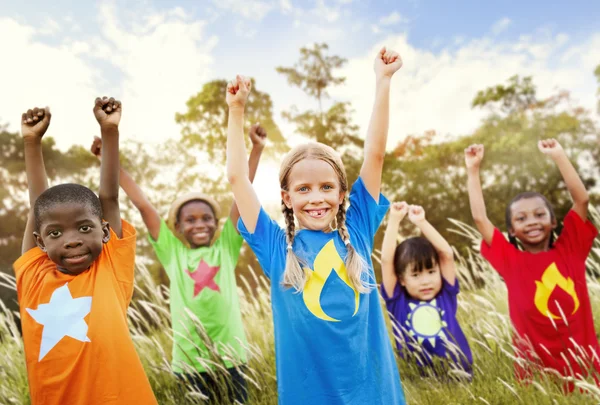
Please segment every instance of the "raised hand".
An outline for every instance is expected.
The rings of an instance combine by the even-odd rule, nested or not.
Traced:
[[[24,139],[33,140],[41,140],[48,128],[51,118],[49,107],[41,108],[35,107],[22,114],[21,131]]]
[[[98,97],[96,98],[93,110],[95,116],[100,126],[113,126],[118,127],[121,118],[122,106],[120,101],[116,100],[112,97],[108,98],[106,96],[102,98]]]
[[[398,221],[399,222],[404,218],[408,211],[409,205],[404,201],[400,202],[394,202],[391,206],[390,213],[390,217]]]
[[[392,50],[387,50],[384,46],[379,52],[376,57],[374,63],[374,69],[377,77],[386,77],[391,78],[395,72],[401,68],[403,63],[399,53]]]
[[[251,89],[251,82],[248,78],[238,75],[237,75],[235,80],[229,82],[227,86],[226,95],[226,102],[230,108],[242,108],[244,107]]]
[[[559,142],[555,139],[548,139],[544,140],[540,140],[538,143],[538,147],[541,152],[551,157],[551,158],[555,158],[564,155],[565,152]]]
[[[408,210],[409,221],[415,224],[425,220],[425,213],[424,209],[420,206],[416,205],[411,205]]]
[[[479,169],[484,156],[484,146],[481,144],[473,144],[465,149],[465,161],[467,169]]]
[[[95,155],[98,159],[101,159],[102,140],[100,137],[94,136],[94,140],[92,144],[90,149],[91,153]]]
[[[267,135],[266,130],[258,123],[252,125],[249,132],[249,136],[251,140],[253,147],[265,148],[264,147],[266,143]]]

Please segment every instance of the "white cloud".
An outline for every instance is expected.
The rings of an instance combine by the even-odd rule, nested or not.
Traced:
[[[258,21],[262,20],[270,11],[274,9],[275,3],[271,1],[249,0],[213,0],[213,4],[219,8],[225,10],[238,14],[246,18]]]
[[[405,17],[404,19],[397,11],[394,11],[394,12],[387,16],[383,17],[380,18],[379,23],[384,26],[396,24],[405,21]]]
[[[46,17],[39,30],[39,33],[43,35],[53,35],[58,33],[61,31],[61,27],[59,23],[55,20],[49,17]]]
[[[409,43],[405,35],[391,36],[374,46],[368,55],[349,59],[348,64],[340,74],[347,77],[346,85],[331,90],[332,97],[350,101],[356,112],[354,117],[364,133],[368,125],[374,95],[372,61],[378,49],[383,45],[400,52],[404,61],[404,66],[393,78],[391,89],[389,147],[393,147],[408,134],[420,134],[433,128],[439,134],[463,135],[477,128],[486,112],[469,108],[477,91],[506,81],[511,75],[532,76],[540,98],[555,94],[558,89],[569,90],[576,102],[590,110],[594,109],[596,84],[592,73],[600,58],[600,32],[590,36],[587,41],[569,45],[567,37],[561,33],[538,43],[528,38],[513,42],[500,43],[485,38],[468,41],[458,48],[445,49],[436,53],[416,48]]]
[[[493,24],[491,30],[494,35],[497,35],[504,31],[510,26],[511,22],[510,18],[504,17]]]
[[[53,116],[49,134],[55,137],[59,147],[65,148],[73,144],[88,145],[93,135],[99,132],[91,111],[94,98],[99,95],[114,95],[123,101],[124,107],[121,131],[123,138],[134,138],[151,142],[160,142],[169,137],[177,137],[181,131],[174,121],[175,112],[186,111],[185,103],[210,77],[211,51],[218,40],[205,34],[203,22],[184,20],[178,10],[143,17],[129,29],[124,28],[111,6],[102,5],[98,16],[101,33],[98,37],[75,40],[64,38],[60,44],[50,45],[37,41],[39,29],[6,18],[0,19],[0,48],[16,62],[5,64],[0,82],[4,97],[0,98],[0,122],[9,122],[11,130],[18,130],[21,112],[33,106],[51,105]]]

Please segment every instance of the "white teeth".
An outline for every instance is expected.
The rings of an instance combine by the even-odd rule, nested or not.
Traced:
[[[325,211],[324,209],[320,210],[312,210],[308,211],[309,215],[316,218],[320,217],[324,215]]]

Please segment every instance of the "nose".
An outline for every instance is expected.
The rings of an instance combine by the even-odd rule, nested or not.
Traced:
[[[318,191],[313,191],[309,197],[309,203],[315,204],[320,203],[322,203],[324,200],[323,194]]]
[[[82,245],[82,243],[81,239],[77,238],[70,238],[69,240],[65,242],[63,246],[68,249],[75,248],[76,248]]]

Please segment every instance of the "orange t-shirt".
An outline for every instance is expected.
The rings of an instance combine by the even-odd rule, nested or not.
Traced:
[[[104,244],[101,254],[88,270],[75,276],[62,273],[43,251],[36,247],[23,254],[13,265],[16,274],[26,360],[32,404],[56,405],[79,404],[132,404],[141,405],[157,403],[129,333],[127,319],[127,309],[133,293],[136,230],[128,223],[122,220],[123,236],[120,240],[112,230],[109,242]]]

